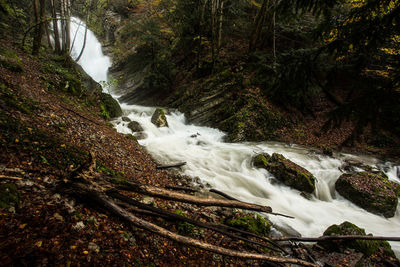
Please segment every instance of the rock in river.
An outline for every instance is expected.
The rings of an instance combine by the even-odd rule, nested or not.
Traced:
[[[160,108],[157,108],[153,115],[151,119],[151,122],[158,127],[168,127],[168,123],[166,118],[164,110]]]
[[[291,161],[287,159],[282,155],[277,153],[275,153],[270,156],[267,154],[262,154],[256,155],[253,159],[253,165],[256,167],[265,169],[272,173],[275,177],[286,185],[290,187],[294,188],[307,193],[312,193],[315,189],[315,182],[316,178],[308,171],[302,167]]]
[[[394,216],[398,203],[399,189],[399,185],[389,180],[384,176],[380,174],[369,172],[360,172],[356,173],[348,173],[341,175],[334,185],[338,193],[355,204],[372,213],[384,216],[388,218]]]

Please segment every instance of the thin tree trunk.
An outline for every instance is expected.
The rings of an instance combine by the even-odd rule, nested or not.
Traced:
[[[269,3],[269,0],[264,0],[260,9],[258,13],[257,14],[253,28],[250,38],[249,49],[249,53],[255,51],[257,45],[257,41],[259,40],[266,14],[266,10]]]
[[[222,34],[223,18],[223,12],[224,4],[224,0],[220,0],[220,6],[219,11],[220,9],[219,16],[219,23],[218,40],[218,46],[217,44],[218,53],[218,55],[221,47],[222,39]]]
[[[48,45],[51,50],[54,50],[51,41],[49,29],[50,25],[48,21],[46,21],[45,26],[46,33],[47,37],[47,41]]]
[[[90,0],[89,4],[87,8],[86,22],[85,27],[85,32],[84,36],[83,45],[79,55],[78,56],[76,60],[78,62],[83,54],[84,51],[86,46],[87,35],[88,29],[88,25],[90,17],[90,9],[92,2],[92,0]]]
[[[55,4],[55,0],[51,0],[51,5],[52,15],[55,20],[53,20],[54,41],[55,46],[55,50],[56,54],[60,54],[61,52],[60,37],[59,32],[58,21],[56,20],[57,16],[56,8]]]
[[[67,19],[66,22],[66,53],[68,54],[70,53],[71,45],[70,31],[70,27],[71,21],[70,22],[71,14],[71,9],[70,0],[64,0],[65,6],[65,14]]]
[[[39,0],[33,0],[33,9],[35,25],[36,25],[34,33],[33,46],[32,53],[33,55],[37,55],[39,53],[40,43],[40,23],[39,4]]]

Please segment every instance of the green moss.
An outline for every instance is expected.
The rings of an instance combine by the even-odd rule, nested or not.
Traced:
[[[137,142],[137,139],[134,135],[130,134],[126,134],[125,137],[131,140],[133,140]]]
[[[319,242],[322,246],[329,250],[342,252],[346,249],[354,249],[357,251],[362,253],[368,257],[370,257],[374,255],[383,253],[386,256],[395,258],[395,255],[391,248],[390,244],[386,241],[364,240],[351,240],[343,241],[339,240],[337,241],[331,241]],[[347,221],[339,225],[332,225],[324,232],[323,236],[342,235],[366,235],[365,230]]]
[[[258,154],[260,155],[256,155],[253,159],[253,165],[258,168],[265,168],[268,164],[268,162],[266,158],[263,154]]]
[[[271,226],[269,222],[263,218],[258,214],[244,215],[241,213],[236,213],[234,219],[226,220],[226,224],[243,230],[255,233],[259,235],[266,236],[269,234]]]
[[[18,205],[20,201],[20,195],[15,185],[13,184],[0,184],[0,208],[9,209],[7,208],[19,206]]]
[[[191,234],[196,227],[194,225],[187,222],[178,222],[177,226],[177,230],[179,234],[183,235],[187,235]],[[177,209],[174,213],[178,215],[183,217],[187,217],[186,213],[184,211]]]
[[[116,100],[110,95],[105,93],[101,93],[100,100],[102,104],[101,103],[102,116],[108,119],[108,118],[112,118],[121,116],[122,115],[122,111],[120,106]]]

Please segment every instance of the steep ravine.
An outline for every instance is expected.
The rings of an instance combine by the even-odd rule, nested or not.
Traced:
[[[151,107],[123,104],[124,115],[128,120],[137,121],[145,129],[141,135],[144,139],[139,141],[158,161],[167,163],[178,161],[186,161],[187,165],[183,169],[183,173],[193,177],[199,177],[200,182],[227,193],[239,199],[259,204],[272,206],[275,211],[293,216],[297,219],[292,219],[270,216],[269,219],[275,224],[287,229],[294,229],[306,236],[319,236],[330,225],[334,223],[339,224],[345,221],[349,221],[377,235],[400,235],[400,215],[398,207],[395,216],[389,219],[369,213],[346,200],[335,192],[334,183],[342,172],[342,166],[349,160],[358,161],[384,171],[391,180],[399,182],[398,171],[399,167],[389,162],[384,162],[366,156],[336,153],[331,156],[322,155],[317,151],[305,147],[280,143],[265,142],[249,143],[227,143],[223,142],[224,133],[216,129],[188,124],[183,114],[178,112],[170,112],[167,116],[169,127],[158,128],[151,123],[151,117],[155,109]],[[317,178],[316,191],[308,198],[303,197],[300,192],[278,183],[271,174],[261,169],[257,169],[252,166],[251,159],[257,153],[281,153],[287,158],[310,171]],[[128,126],[127,119],[118,118],[113,122],[119,132],[127,134],[132,133]],[[212,98],[202,97],[205,102],[213,103]],[[395,250],[399,253],[399,244],[393,243]]]

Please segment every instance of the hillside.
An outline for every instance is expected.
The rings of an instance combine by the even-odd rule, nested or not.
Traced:
[[[329,226],[321,238],[301,239],[299,233],[288,225],[271,224],[271,216],[291,218],[291,214],[274,213],[274,207],[238,201],[195,177],[188,177],[175,170],[165,170],[138,142],[134,135],[117,133],[112,120],[123,121],[124,112],[118,103],[75,63],[69,54],[67,41],[57,50],[43,32],[37,48],[37,36],[41,26],[30,12],[37,1],[23,1],[16,3],[0,2],[1,28],[0,53],[0,266],[201,266],[278,266],[295,265],[312,266],[331,265],[348,266],[365,265],[380,266],[400,264],[387,240],[398,241],[399,237],[375,237],[350,222]],[[192,57],[182,54],[163,55],[165,49],[152,58],[154,64],[149,67],[146,56],[141,62],[133,60],[144,55],[120,44],[133,36],[124,36],[118,27],[102,32],[102,24],[98,24],[97,33],[114,59],[113,74],[116,79],[109,82],[122,92],[132,83],[132,76],[143,80],[138,99],[128,93],[120,99],[137,103],[161,104],[187,112],[190,121],[227,130],[229,141],[281,140],[318,146],[327,150],[337,148],[353,133],[354,121],[333,131],[333,136],[321,132],[326,119],[322,119],[334,106],[327,96],[322,97],[310,107],[312,114],[301,112],[299,107],[290,108],[281,106],[256,85],[253,65],[243,56],[245,40],[238,37],[234,47],[224,47],[218,52],[228,60],[217,59],[212,68],[203,61],[203,76],[199,77]],[[307,170],[279,154],[267,155],[263,153],[251,159],[252,171],[265,168],[260,173],[272,172],[276,176],[293,176],[297,179],[304,179],[311,189],[303,190],[287,182],[283,187],[277,178],[272,184],[276,190],[293,191],[293,195],[305,201],[316,202],[315,177]],[[379,219],[385,220],[396,213],[400,188],[381,171],[368,166],[349,165],[347,169],[362,168],[371,177],[378,180],[381,187],[374,191],[374,185],[361,183],[361,188],[390,202],[384,211],[373,211]],[[112,17],[122,16],[121,28],[129,26],[132,18],[141,18],[149,12],[155,17],[164,2],[94,1],[100,14],[112,10]],[[380,147],[364,148],[370,143],[366,140],[347,148],[364,151],[369,150],[379,155],[396,158],[398,140],[395,133],[381,129],[389,141]],[[203,147],[198,133],[190,137],[198,147]],[[171,71],[168,81],[159,73],[164,70]],[[147,38],[139,40],[146,49]],[[166,26],[162,34],[171,34]],[[271,176],[262,176],[268,183]],[[168,83],[166,91],[159,89]],[[261,195],[268,202],[269,195]]]

